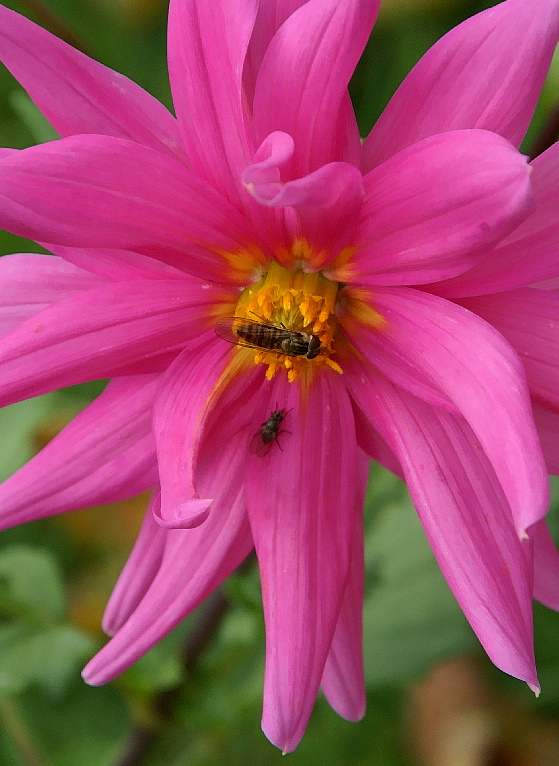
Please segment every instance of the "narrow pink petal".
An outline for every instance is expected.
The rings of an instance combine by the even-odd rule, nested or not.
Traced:
[[[86,291],[82,291],[37,313],[0,341],[0,406],[52,390],[81,382],[137,372],[150,372],[164,369],[188,341],[204,334],[216,302],[225,297],[223,291],[211,285],[191,280],[140,281],[112,283]]]
[[[559,412],[545,408],[535,403],[533,406],[534,418],[541,444],[548,471],[551,475],[559,476]]]
[[[530,179],[536,202],[536,210],[478,264],[470,271],[436,286],[437,293],[448,297],[458,297],[504,291],[559,277],[559,221],[557,213],[559,206],[559,141],[530,163],[532,171]]]
[[[181,132],[192,167],[203,178],[234,202],[238,199],[240,172],[247,164],[251,151],[250,130],[247,130],[247,116],[243,99],[242,82],[243,65],[258,6],[258,0],[180,0],[171,0],[169,11],[168,42],[169,72],[174,104]]]
[[[362,487],[357,481],[357,449],[350,401],[339,377],[317,372],[304,399],[297,385],[288,384],[284,378],[274,380],[254,403],[254,427],[278,407],[289,410],[289,434],[264,457],[248,454],[246,493],[251,527],[260,567],[266,628],[266,662],[262,727],[269,740],[285,752],[295,749],[305,729],[315,701],[338,619],[348,576],[356,525],[360,523]]]
[[[235,570],[252,549],[252,542],[246,513],[242,480],[246,458],[246,445],[233,441],[212,454],[205,454],[200,472],[200,484],[202,492],[215,498],[211,513],[204,524],[194,529],[166,531],[166,547],[161,565],[151,586],[136,609],[112,639],[90,662],[83,671],[84,679],[93,686],[106,683],[122,672],[150,649],[192,611]]]
[[[359,721],[364,716],[366,703],[362,641],[364,566],[363,525],[356,522],[354,534],[355,538],[352,546],[349,575],[334,636],[321,681],[321,687],[329,703],[337,713],[348,720]],[[355,502],[359,506],[363,506],[369,470],[369,459],[362,459],[362,475],[359,483],[362,488],[362,496]]]
[[[259,71],[263,58],[270,43],[275,34],[287,18],[308,0],[268,0],[259,4],[258,12],[245,63],[243,74],[243,82],[248,103],[252,106],[255,87]],[[339,158],[360,168],[361,161],[361,140],[352,103],[348,93],[344,93],[338,118],[337,135],[333,143],[337,148]]]
[[[363,145],[364,167],[368,169],[375,167],[407,146],[429,136],[449,130],[480,128],[499,133],[519,147],[530,122],[559,36],[559,7],[556,0],[508,0],[468,19],[446,35],[428,51],[403,82]]]
[[[333,280],[371,284],[423,284],[459,274],[475,265],[491,247],[521,223],[533,209],[534,203],[527,160],[505,139],[485,131],[470,131],[451,132],[431,137],[404,150],[365,176],[365,199],[355,237],[356,251],[351,260],[328,272]]]
[[[231,267],[221,252],[234,253],[254,250],[254,233],[247,220],[217,192],[180,164],[154,150],[126,140],[104,136],[83,135],[71,137],[23,150],[0,161],[0,225],[13,233],[44,242],[68,246],[128,249],[156,257],[204,279],[229,280]],[[248,251],[244,259],[251,266]]]
[[[237,374],[227,369],[231,363],[232,348],[214,336],[214,338],[182,352],[164,375],[155,406],[153,426],[157,447],[161,488],[161,513],[155,518],[167,528],[187,528],[196,526],[207,517],[213,498],[199,495],[195,475],[201,441],[205,434],[205,428],[211,428],[207,422],[213,408],[217,406],[227,420],[231,414],[219,400],[247,401],[248,393],[255,387],[255,378],[261,379],[263,372],[252,364],[246,371]],[[228,425],[223,425],[220,430],[221,444],[228,441],[225,431]],[[245,427],[251,413],[245,408]]]
[[[154,491],[135,545],[121,573],[109,600],[103,618],[103,629],[109,635],[114,635],[124,624],[139,604],[153,582],[162,562],[167,536],[167,532],[158,525],[154,518],[154,508],[160,501],[159,487],[155,487]]]
[[[88,248],[71,248],[58,245],[48,245],[48,249],[65,260],[105,280],[118,281],[165,279],[190,279],[191,277],[184,272],[159,260],[127,250]]]
[[[353,344],[371,364],[379,368],[395,383],[409,389],[408,379],[416,368],[419,381],[428,381],[453,403],[455,408],[468,422],[500,481],[511,507],[519,535],[547,513],[549,495],[547,472],[534,422],[524,369],[516,353],[497,331],[483,320],[459,306],[422,292],[405,288],[377,289],[369,297],[370,303],[387,323],[377,329],[347,322],[344,313],[339,318]],[[402,378],[398,373],[397,358],[401,358]]]
[[[336,161],[347,161],[347,128],[347,85],[367,41],[378,11],[379,0],[310,0],[289,16],[274,36],[268,47],[259,70],[255,90],[253,111],[257,143],[263,141],[265,137],[274,131],[282,131],[292,136],[295,142],[295,155],[290,165],[289,178],[301,177],[329,162]]]
[[[157,468],[154,441],[151,432],[151,410],[158,381],[158,376],[139,376],[112,381],[101,395],[68,425],[36,456],[0,486],[0,526],[4,528],[36,519],[77,509],[126,499],[145,491],[157,483]]]
[[[281,169],[293,155],[294,146],[292,138],[284,133],[276,132],[267,137],[256,153],[255,162],[243,171],[242,180],[247,190],[262,205],[275,208],[292,207],[297,212],[286,232],[285,242],[286,250],[303,232],[306,239],[320,255],[312,261],[312,269],[319,269],[336,258],[347,242],[353,240],[355,227],[364,195],[363,182],[360,171],[354,166],[343,162],[330,163],[303,177],[284,182],[281,177]]]
[[[532,288],[521,289],[460,300],[461,305],[480,316],[493,326],[508,340],[520,357],[524,366],[532,399],[544,406],[552,407],[559,412],[559,293]]]
[[[559,289],[559,276],[551,279],[545,280],[541,282],[536,283],[535,282],[533,286],[543,289],[558,291]]]
[[[348,368],[348,380],[352,394],[369,416],[401,461],[409,490],[436,558],[448,583],[489,657],[502,670],[525,681],[534,689],[538,688],[534,658],[531,604],[532,596],[532,565],[528,546],[516,534],[509,507],[499,482],[475,435],[461,418],[431,407],[395,387],[371,369],[367,387],[356,381]]]
[[[268,0],[259,3],[258,10],[244,65],[243,82],[249,105],[252,104],[257,76],[265,53],[273,37],[285,20],[296,10],[307,2],[307,0]]]
[[[530,528],[529,534],[534,546],[534,598],[555,611],[559,611],[559,555],[545,520],[542,520]]]
[[[32,99],[62,137],[79,133],[102,134],[129,139],[153,148],[163,153],[183,159],[184,152],[175,120],[165,107],[131,80],[86,56],[19,14],[0,5],[0,60],[27,91]]]
[[[356,432],[357,443],[366,454],[388,470],[395,474],[398,478],[403,479],[402,469],[396,457],[384,440],[372,425],[365,414],[360,409],[356,403],[352,401]]]
[[[24,321],[52,303],[70,296],[77,291],[90,289],[101,284],[102,280],[84,270],[53,256],[33,254],[14,254],[5,256],[0,259],[0,293],[2,297],[0,308],[0,337],[5,336]]]

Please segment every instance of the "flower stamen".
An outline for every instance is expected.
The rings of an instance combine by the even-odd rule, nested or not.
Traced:
[[[256,348],[254,363],[267,365],[266,378],[271,379],[281,369],[285,370],[290,382],[296,380],[304,369],[308,373],[314,366],[326,364],[337,372],[342,374],[342,369],[330,356],[336,352],[332,348],[338,325],[333,311],[339,284],[329,280],[318,272],[310,273],[288,270],[271,260],[267,274],[257,283],[244,290],[235,309],[235,318],[246,318],[245,327],[237,329],[237,335],[244,337],[240,331],[244,332],[252,320],[293,334],[297,351],[291,350],[289,336],[280,346]]]

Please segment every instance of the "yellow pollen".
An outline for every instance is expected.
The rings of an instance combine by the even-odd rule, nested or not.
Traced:
[[[293,382],[304,372],[306,379],[319,366],[326,365],[339,374],[343,372],[339,364],[332,359],[338,323],[334,311],[339,284],[328,279],[318,272],[307,273],[297,270],[288,270],[271,260],[267,274],[258,282],[244,289],[235,309],[236,334],[240,339],[239,345],[253,348],[255,364],[267,364],[266,378],[271,379],[280,370],[285,370],[289,381]]]

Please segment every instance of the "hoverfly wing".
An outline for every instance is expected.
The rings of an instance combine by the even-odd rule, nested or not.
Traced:
[[[236,345],[245,346],[253,348],[258,348],[256,346],[245,339],[242,334],[237,334],[237,328],[241,328],[241,330],[251,323],[246,318],[238,317],[224,317],[218,320],[214,328],[216,334],[222,339]]]

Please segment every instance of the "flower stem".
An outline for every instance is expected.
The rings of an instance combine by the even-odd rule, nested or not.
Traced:
[[[9,698],[0,699],[0,724],[9,737],[22,763],[26,766],[46,766],[45,762],[40,754],[37,750],[34,743],[31,738],[28,730],[20,716],[18,711]]]
[[[197,623],[187,637],[182,648],[181,657],[186,679],[192,673],[201,655],[216,634],[227,612],[230,604],[218,589],[206,602],[206,606],[199,618]],[[124,751],[115,763],[115,766],[141,766],[158,733],[156,729],[137,725],[131,732]],[[155,720],[167,721],[171,718],[174,707],[179,698],[183,688],[182,684],[171,689],[166,690],[157,695],[152,708]]]

